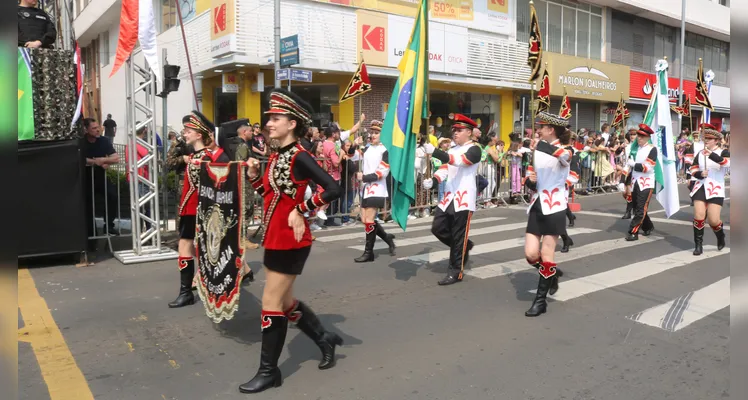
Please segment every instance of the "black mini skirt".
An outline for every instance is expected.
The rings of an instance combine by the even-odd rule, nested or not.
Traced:
[[[182,239],[194,240],[195,236],[196,224],[196,216],[181,216],[179,219],[179,238]]]
[[[552,236],[557,236],[566,233],[566,213],[561,211],[548,215],[544,215],[539,201],[536,200],[531,209],[528,216],[528,222],[526,232],[537,236],[543,236],[547,235]]]
[[[695,201],[700,201],[704,202],[708,204],[716,204],[722,206],[724,201],[724,197],[713,197],[709,199],[706,199],[705,189],[703,185],[690,197]]]
[[[361,203],[361,207],[364,208],[372,208],[381,209],[385,207],[385,202],[386,198],[384,197],[367,197],[369,198],[364,198]]]
[[[301,248],[297,249],[281,250],[265,249],[263,263],[265,267],[275,272],[291,275],[300,275],[305,265],[305,263],[311,251],[311,246]]]

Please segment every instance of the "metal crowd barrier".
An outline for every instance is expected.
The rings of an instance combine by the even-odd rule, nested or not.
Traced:
[[[89,240],[106,239],[111,251],[111,236],[131,236],[129,184],[126,179],[125,145],[114,145],[121,156],[121,162],[108,168],[104,174],[93,174],[88,188],[90,204]],[[478,195],[476,205],[478,209],[501,207],[517,204],[527,204],[531,195],[523,184],[527,169],[526,158],[515,163],[507,153],[496,163],[491,160],[482,161],[478,168],[477,184],[486,186]],[[584,195],[617,192],[621,174],[614,170],[616,165],[624,166],[626,161],[621,155],[614,157],[612,165],[608,152],[591,152],[580,160],[581,170],[579,182],[573,187],[576,195]],[[346,176],[341,175],[342,196],[326,207],[324,213],[332,225],[354,223],[358,220],[358,212],[362,196],[362,185],[354,179],[361,162],[353,162],[355,172],[351,172]],[[180,198],[184,172],[170,170],[161,159],[160,207],[162,233],[174,233],[178,226],[177,206]],[[409,213],[412,219],[432,215],[443,194],[443,187],[436,186],[429,190],[422,189],[423,175],[416,174],[414,169],[416,199],[411,205]],[[257,233],[262,223],[262,198],[256,195],[247,181],[251,200],[248,204],[246,224],[248,237]],[[391,203],[387,200],[385,208],[377,216],[385,222],[390,219]],[[322,225],[319,209],[309,213],[308,218],[316,226]],[[685,183],[685,167],[682,162],[677,171]],[[267,165],[267,158],[260,160],[263,173]],[[322,166],[326,160],[318,157],[317,162]],[[392,178],[390,174],[388,184],[391,194]],[[96,177],[107,182],[95,182]],[[432,163],[428,155],[424,161]]]

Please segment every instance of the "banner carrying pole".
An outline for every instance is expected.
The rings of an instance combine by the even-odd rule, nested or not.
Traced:
[[[198,100],[194,78],[194,75],[192,69],[191,62],[184,29],[184,22],[182,16],[180,2],[179,0],[175,0],[179,21],[185,53],[186,58],[188,67],[195,105],[196,110],[200,111]]]

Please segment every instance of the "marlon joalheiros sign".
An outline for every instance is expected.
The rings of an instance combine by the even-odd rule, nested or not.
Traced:
[[[628,100],[630,89],[629,78],[630,70],[628,66],[606,63],[600,61],[546,52],[543,56],[543,62],[547,64],[550,79],[551,95],[556,96],[563,96],[565,87],[568,95],[573,98],[612,102],[616,102],[620,100],[623,93],[624,100]]]

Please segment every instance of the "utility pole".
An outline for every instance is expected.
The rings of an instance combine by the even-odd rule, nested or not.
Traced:
[[[684,68],[684,62],[685,56],[684,52],[685,44],[685,22],[686,0],[682,0],[681,27],[681,31],[680,60],[679,83],[679,95],[678,106],[681,106],[683,103],[683,90]],[[679,120],[679,133],[682,129],[682,116],[679,112],[678,116]]]
[[[275,62],[274,73],[275,73],[274,82],[275,82],[274,87],[279,89],[281,86],[281,82],[277,78],[279,69],[280,71],[280,50],[281,28],[281,20],[280,16],[281,0],[274,0],[274,17],[275,21],[274,26],[274,36],[275,48],[274,52],[275,54],[274,58]]]

